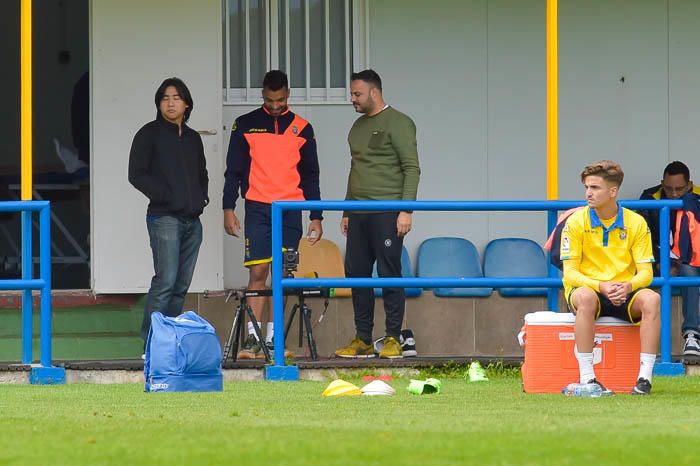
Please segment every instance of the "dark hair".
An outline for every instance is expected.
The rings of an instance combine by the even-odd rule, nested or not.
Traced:
[[[288,88],[288,80],[287,76],[283,71],[279,70],[271,70],[266,73],[263,80],[263,88],[268,90],[275,91],[279,90],[283,88]]]
[[[687,184],[690,180],[690,175],[689,168],[683,162],[677,161],[673,161],[666,166],[663,173],[664,179],[668,175],[679,175],[679,174],[683,175],[685,181]]]
[[[373,69],[367,69],[362,71],[353,73],[351,76],[351,81],[360,80],[365,82],[373,86],[382,91],[382,84],[380,76]]]
[[[602,160],[586,167],[581,174],[581,181],[585,183],[585,178],[589,176],[597,176],[601,177],[606,181],[611,183],[619,187],[623,183],[624,174],[620,165],[616,162],[608,160]]]
[[[171,86],[175,88],[181,99],[186,103],[187,107],[184,113],[183,121],[187,122],[193,109],[193,100],[190,92],[185,83],[180,78],[172,77],[164,80],[158,88],[155,94],[155,105],[157,109],[157,113],[156,118],[158,119],[163,118],[160,111],[160,104],[165,94],[166,89]]]

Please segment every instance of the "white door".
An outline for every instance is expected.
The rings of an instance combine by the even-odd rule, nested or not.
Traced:
[[[183,79],[192,93],[194,104],[189,125],[202,133],[210,180],[209,189],[210,203],[202,217],[204,236],[190,292],[223,288],[223,237],[221,195],[223,184],[221,46],[221,2],[217,0],[93,0],[91,4],[92,160],[91,166],[92,212],[91,240],[92,286],[96,293],[146,292],[154,271],[145,222],[147,199],[128,183],[128,157],[133,136],[142,125],[154,119],[156,112],[154,97],[156,89],[165,78],[175,76]]]

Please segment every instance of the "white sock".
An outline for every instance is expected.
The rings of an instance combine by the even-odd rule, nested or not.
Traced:
[[[653,370],[656,358],[656,354],[648,353],[640,353],[640,369],[638,378],[644,378],[651,382],[652,378]]]
[[[575,354],[578,361],[579,366],[580,378],[580,383],[584,384],[595,378],[595,375],[593,365],[593,352],[585,353],[580,353],[580,352]]]
[[[265,336],[266,343],[271,343],[273,339],[274,331],[274,327],[273,322],[269,322],[267,323],[266,332],[266,338]]]
[[[249,335],[252,335],[257,339],[255,340],[259,341],[258,335],[256,334],[253,323],[249,321],[247,324],[248,332]]]

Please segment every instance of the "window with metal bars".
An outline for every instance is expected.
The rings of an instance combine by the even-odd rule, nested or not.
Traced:
[[[247,104],[260,102],[262,81],[265,73],[272,69],[280,69],[286,72],[290,81],[290,101],[306,103],[341,103],[349,101],[349,78],[352,71],[366,67],[368,60],[367,0],[223,0],[223,78],[224,98],[225,104]]]

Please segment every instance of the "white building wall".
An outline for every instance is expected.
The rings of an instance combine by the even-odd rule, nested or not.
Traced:
[[[669,161],[678,160],[685,160],[691,169],[691,177],[700,182],[700,56],[698,49],[700,42],[700,2],[696,0],[670,0],[669,19],[669,90]],[[645,177],[650,177],[650,183],[656,182],[661,175],[644,173]]]
[[[538,0],[524,0],[517,2],[510,0],[487,1],[488,17],[487,49],[488,103],[484,118],[487,123],[488,140],[487,165],[485,171],[479,174],[488,180],[487,200],[509,200],[518,199],[541,200],[546,198],[546,120],[545,2]],[[534,212],[507,213],[491,213],[489,219],[487,240],[502,237],[528,237],[541,243],[546,233],[546,213]]]
[[[546,190],[545,73],[545,0],[443,0],[434,3],[415,0],[371,0],[370,5],[370,64],[384,79],[386,101],[416,120],[422,173],[419,195],[420,199],[544,199]],[[622,196],[635,199],[643,188],[657,182],[666,163],[674,159],[686,160],[693,171],[700,169],[697,128],[700,121],[700,94],[696,83],[700,65],[696,49],[700,27],[700,5],[692,0],[560,0],[560,199],[579,199],[582,194],[578,173],[586,163],[604,158],[619,160],[627,171]],[[466,237],[481,249],[489,239],[506,236],[522,236],[544,241],[544,218],[543,214],[493,214],[415,213],[415,227],[405,242],[413,254],[422,240],[439,235]],[[326,199],[343,199],[349,163],[346,135],[356,115],[349,105],[293,107],[314,125],[319,146],[322,197]],[[248,276],[242,266],[243,240],[226,237],[223,241],[225,286],[245,285]],[[326,237],[345,247],[338,229],[339,214],[329,212],[324,223]],[[223,123],[228,129],[233,119],[253,107],[223,106]],[[220,213],[210,206],[208,228],[223,236]],[[128,224],[142,221],[139,210],[119,217]],[[220,202],[221,179],[212,184],[211,196]],[[134,131],[144,117],[144,112],[133,117]],[[115,152],[102,145],[104,157],[115,157]],[[217,267],[208,260],[200,258],[200,267]],[[134,112],[120,106],[120,119]],[[224,131],[223,153],[228,143],[228,131]],[[133,63],[147,59],[138,55]]]
[[[668,86],[667,3],[655,0],[592,0],[560,2],[560,198],[575,198],[583,195],[579,175],[586,162],[612,158],[621,163],[626,174],[621,191],[621,198],[637,198],[643,188],[658,180],[668,159]]]
[[[102,293],[135,292],[147,291],[153,274],[153,266],[145,220],[148,199],[128,183],[128,158],[133,137],[140,127],[155,118],[154,93],[164,78],[175,76],[182,78],[192,93],[194,106],[189,125],[196,130],[215,130],[216,134],[202,136],[210,179],[209,190],[211,201],[201,218],[204,236],[190,291],[223,288],[223,244],[220,194],[223,187],[223,159],[221,141],[221,13],[220,2],[213,0],[194,2],[183,0],[93,0],[91,5],[92,31],[91,49],[93,162],[91,166],[92,184],[92,281],[94,291]]]

